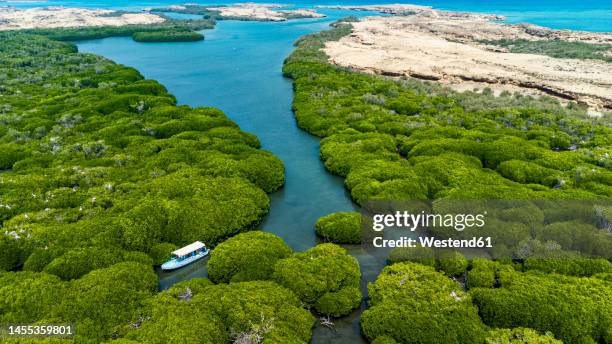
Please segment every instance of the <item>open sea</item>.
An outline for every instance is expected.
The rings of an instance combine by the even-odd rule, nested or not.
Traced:
[[[432,6],[436,8],[460,11],[470,11],[492,13],[505,15],[510,23],[527,22],[553,28],[579,30],[612,32],[612,0],[502,0],[412,0],[408,1],[368,0],[323,0],[319,1],[307,0],[299,0],[289,2],[299,7],[309,7],[317,5],[356,5],[394,3],[408,3]],[[46,1],[28,0],[24,1],[14,0],[0,1],[0,6],[30,7],[53,6],[88,7],[101,8],[114,8],[135,10],[150,6],[160,6],[183,3],[180,1],[158,0],[104,0],[82,1],[50,0]],[[214,1],[187,1],[191,3],[206,4],[223,4],[232,2]],[[274,2],[272,1],[253,1],[257,2]]]

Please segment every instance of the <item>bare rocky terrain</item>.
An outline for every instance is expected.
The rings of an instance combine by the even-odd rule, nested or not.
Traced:
[[[275,21],[285,21],[294,17],[315,18],[325,17],[324,15],[308,9],[281,9],[289,5],[277,4],[240,3],[239,3],[228,6],[210,7],[207,9],[211,10],[218,11],[222,17],[237,18],[242,18],[250,20]]]
[[[392,14],[384,17],[367,17],[353,24],[352,33],[338,41],[326,43],[325,51],[332,63],[372,73],[393,76],[406,76],[442,82],[451,85],[460,85],[467,82],[495,88],[515,88],[549,94],[565,100],[573,100],[589,105],[590,109],[601,110],[612,109],[612,64],[599,60],[564,59],[535,54],[511,53],[504,49],[482,43],[484,41],[507,39],[540,40],[563,40],[590,43],[612,43],[612,34],[549,29],[527,24],[510,25],[497,22],[501,17],[494,15],[459,12],[438,11],[427,7],[406,5],[346,7],[350,9],[377,10]]]
[[[20,9],[8,7],[0,7],[0,30],[30,29],[37,28],[81,27],[104,26],[114,26],[155,24],[163,22],[165,19],[158,15],[149,13],[124,13],[111,10],[57,7],[51,7],[24,9]]]

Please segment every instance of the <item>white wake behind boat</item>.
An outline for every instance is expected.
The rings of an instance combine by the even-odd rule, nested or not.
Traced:
[[[182,267],[192,263],[208,255],[210,251],[205,244],[199,241],[193,243],[172,252],[172,258],[161,265],[161,269],[166,271],[169,270],[174,270]]]

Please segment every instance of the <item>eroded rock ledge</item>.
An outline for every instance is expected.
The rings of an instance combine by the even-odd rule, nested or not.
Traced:
[[[408,76],[457,85],[467,82],[476,82],[493,88],[510,86],[531,91],[535,90],[564,99],[581,102],[596,110],[612,109],[612,64],[599,60],[563,59],[540,55],[513,53],[481,42],[506,39],[515,40],[563,40],[590,43],[612,43],[612,34],[549,29],[531,25],[509,25],[496,22],[501,17],[486,14],[440,11],[428,7],[407,5],[345,7],[345,8],[384,11],[394,15],[383,17],[367,17],[353,24],[352,33],[338,41],[326,43],[325,51],[332,63],[368,72],[393,76]]]
[[[128,13],[102,9],[67,8],[65,7],[51,7],[24,9],[20,9],[9,7],[0,7],[0,30],[9,30],[43,28],[113,26],[158,24],[166,20],[159,15],[148,13]]]

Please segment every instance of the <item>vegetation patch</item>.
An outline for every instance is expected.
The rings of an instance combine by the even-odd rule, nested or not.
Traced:
[[[612,44],[601,44],[581,42],[575,42],[559,40],[524,40],[526,39],[511,40],[503,39],[505,40],[483,41],[483,43],[506,48],[513,53],[524,53],[544,55],[557,58],[587,59],[602,60],[608,62],[612,62]]]
[[[301,308],[301,302],[292,292],[269,281],[259,281],[214,285],[205,279],[194,279],[180,284],[149,299],[141,316],[134,319],[132,325],[124,327],[121,332],[123,338],[134,340],[138,343],[168,343],[172,342],[189,343],[252,343],[265,342],[288,343],[309,343],[311,335],[311,328],[314,324],[314,318],[308,311]]]
[[[132,37],[135,41],[148,42],[162,42],[195,41],[204,39],[203,35],[197,32],[203,30],[215,28],[215,20],[211,18],[181,20],[164,17],[165,21],[159,24],[139,25],[111,26],[68,28],[33,29],[21,30],[18,32],[45,36],[51,39],[61,41],[74,41],[98,39],[112,37]]]
[[[536,98],[506,91],[496,97],[491,90],[457,92],[434,83],[412,80],[399,80],[364,74],[329,64],[322,50],[326,41],[337,40],[351,32],[350,20],[335,24],[333,29],[304,37],[296,43],[297,48],[284,64],[284,74],[294,80],[294,108],[299,127],[322,138],[320,149],[321,157],[328,171],[346,178],[344,183],[356,202],[367,207],[371,201],[466,199],[554,199],[609,199],[612,195],[611,128],[609,118],[588,118],[585,108],[573,103],[565,105],[550,97]],[[503,209],[492,224],[508,246],[501,245],[491,254],[506,258],[499,261],[476,259],[470,263],[459,253],[450,251],[437,254],[432,251],[396,249],[391,252],[388,265],[375,282],[369,285],[370,306],[361,317],[362,333],[373,343],[509,343],[517,342],[554,343],[610,342],[609,263],[606,259],[587,259],[593,256],[609,258],[612,237],[604,224],[592,221],[594,213],[591,207],[580,220],[567,220],[567,209],[560,207],[545,211],[528,203],[525,209]],[[604,48],[577,45],[558,57],[595,58]],[[541,49],[549,55],[562,53],[563,43],[557,42]],[[449,277],[463,275],[467,269],[467,292]]]
[[[460,285],[430,267],[414,263],[405,262],[394,264],[385,268],[374,283],[368,285],[370,308],[363,312],[361,319],[361,327],[364,334],[370,341],[376,341],[378,337],[390,337],[379,342],[383,343],[393,343],[392,339],[398,343],[483,343],[486,334],[484,325],[478,315],[478,310],[472,303],[469,295],[463,291]]]
[[[563,342],[555,339],[551,333],[547,333],[543,335],[540,334],[536,331],[526,328],[515,328],[513,329],[499,329],[491,330],[486,340],[486,344],[522,344],[526,343],[533,344],[562,344]]]
[[[521,273],[508,268],[496,272],[498,284],[497,288],[476,288],[469,290],[484,322],[491,327],[528,327],[543,333],[552,332],[556,338],[566,343],[580,343],[591,342],[608,343],[612,342],[612,303],[612,287],[609,281],[596,278],[583,278],[533,272]]]
[[[276,282],[292,291],[307,305],[314,308],[319,313],[336,317],[346,315],[360,305],[362,297],[359,287],[361,274],[357,260],[347,254],[346,249],[334,244],[322,244],[301,253],[297,253],[290,257],[281,260],[277,263],[273,277]]]
[[[466,199],[492,198],[507,199],[571,198],[576,199],[611,198],[611,130],[606,121],[586,117],[585,110],[574,104],[563,106],[550,97],[535,98],[507,93],[497,97],[487,92],[455,92],[434,84],[415,80],[394,81],[388,78],[358,73],[330,65],[321,49],[326,41],[338,39],[350,32],[350,23],[340,22],[334,29],[305,37],[298,41],[296,51],[285,61],[284,74],[294,79],[295,91],[294,107],[298,124],[307,131],[324,138],[321,142],[321,157],[330,172],[346,177],[346,185],[355,201],[361,204],[370,200],[396,200],[449,198]]]
[[[242,233],[228,239],[217,246],[211,253],[211,257],[208,262],[208,275],[211,280],[217,283],[222,283],[270,279],[275,268],[277,261],[291,255],[292,251],[283,240],[283,239],[273,234],[257,231],[250,231],[252,232]]]
[[[360,244],[362,241],[362,237],[361,214],[356,212],[338,212],[320,218],[316,223],[316,232],[318,236],[330,242],[342,244]]]
[[[205,36],[198,32],[191,31],[173,30],[164,30],[163,31],[135,32],[132,36],[133,40],[139,42],[186,42],[203,40]]]

